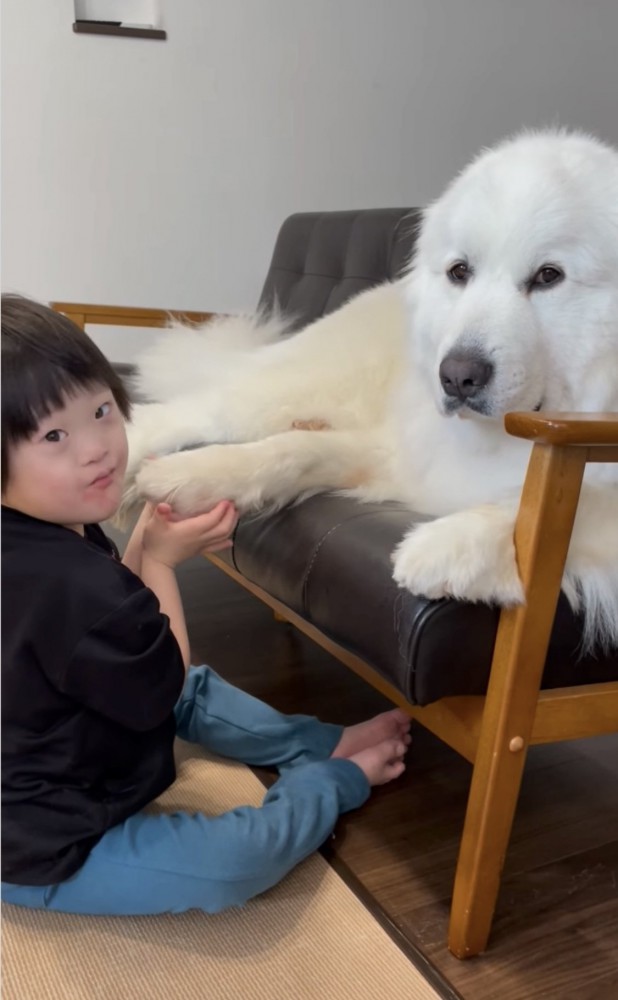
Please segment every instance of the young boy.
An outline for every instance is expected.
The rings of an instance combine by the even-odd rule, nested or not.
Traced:
[[[228,547],[238,514],[227,500],[200,516],[178,520],[169,505],[146,506],[131,537],[122,563],[97,522],[111,517],[119,506],[127,457],[125,426],[130,407],[125,387],[97,347],[67,319],[34,302],[14,296],[2,296],[2,442],[3,558],[2,757],[2,899],[25,906],[94,914],[147,914],[200,909],[211,913],[243,902],[272,886],[327,838],[340,814],[363,804],[372,787],[402,774],[410,720],[397,709],[346,729],[302,715],[285,716],[225,682],[208,666],[189,668],[189,641],[173,568],[192,555]],[[248,764],[277,766],[282,774],[258,808],[243,807],[213,818],[200,814],[147,815],[141,810],[175,780],[173,741],[176,735]]]

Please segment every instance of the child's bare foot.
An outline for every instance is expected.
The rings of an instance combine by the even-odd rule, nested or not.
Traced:
[[[361,751],[390,739],[399,739],[407,745],[412,741],[409,732],[411,721],[408,715],[400,709],[394,709],[378,715],[364,722],[345,728],[341,737],[331,756],[349,758]]]
[[[349,757],[350,760],[359,766],[365,775],[371,786],[382,785],[400,776],[406,768],[403,758],[408,746],[402,739],[387,739],[376,745],[367,748]]]

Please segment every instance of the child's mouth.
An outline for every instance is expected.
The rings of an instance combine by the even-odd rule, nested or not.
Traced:
[[[94,480],[90,485],[99,489],[104,489],[112,483],[114,478],[114,469],[110,470],[110,471],[103,473]]]

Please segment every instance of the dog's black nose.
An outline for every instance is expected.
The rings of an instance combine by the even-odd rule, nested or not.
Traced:
[[[458,398],[463,401],[472,397],[487,385],[491,379],[494,369],[492,363],[478,355],[462,354],[453,353],[446,356],[440,364],[439,373],[440,380],[445,393],[449,396]]]

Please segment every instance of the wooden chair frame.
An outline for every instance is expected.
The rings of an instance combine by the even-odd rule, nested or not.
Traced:
[[[507,432],[534,442],[522,492],[515,532],[515,547],[527,603],[501,612],[486,696],[448,697],[424,707],[411,705],[398,690],[361,659],[343,648],[291,609],[249,581],[216,555],[208,556],[212,562],[273,609],[277,617],[293,624],[472,763],[473,772],[453,890],[448,946],[453,954],[461,959],[480,954],[487,945],[527,754],[528,746],[618,732],[618,681],[549,690],[540,689],[543,669],[586,462],[618,462],[618,414],[508,414],[505,420]],[[212,313],[185,313],[53,302],[52,307],[73,319],[83,330],[87,323],[164,327],[172,315],[200,322],[212,317]]]

